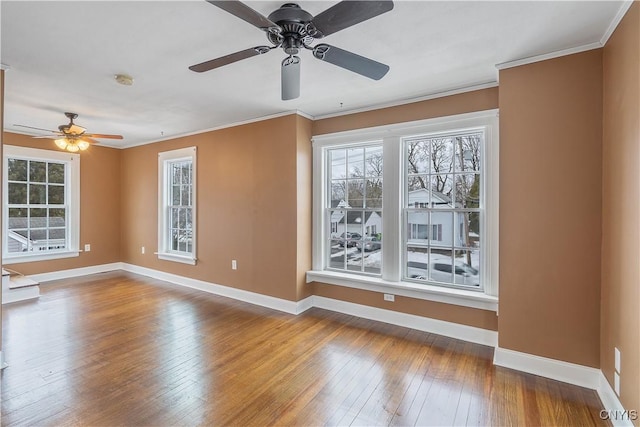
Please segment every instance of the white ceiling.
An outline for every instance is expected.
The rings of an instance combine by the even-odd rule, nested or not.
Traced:
[[[286,56],[280,49],[201,74],[190,71],[188,66],[267,42],[264,32],[202,0],[164,1],[4,1],[0,3],[1,22],[1,61],[5,69],[5,130],[26,133],[14,123],[50,129],[67,122],[64,111],[78,112],[77,123],[95,133],[115,133],[125,135],[122,141],[104,141],[107,146],[123,147],[156,141],[292,111],[318,117],[414,99],[448,91],[498,82],[496,65],[560,51],[572,51],[601,46],[628,7],[628,1],[396,1],[393,11],[326,37],[325,42],[390,65],[390,71],[381,81],[374,81],[313,58],[309,51],[302,52],[301,97],[286,102],[280,99],[280,61]],[[313,16],[338,2],[334,1],[298,1]],[[265,16],[287,1],[246,2]],[[135,78],[133,86],[119,86],[113,78],[116,73],[128,73]]]

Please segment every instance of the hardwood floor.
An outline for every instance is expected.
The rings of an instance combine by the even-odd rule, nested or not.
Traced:
[[[431,334],[318,309],[295,316],[126,273],[114,272],[61,281],[43,286],[40,300],[3,306],[3,352],[10,367],[1,372],[2,425],[154,425],[257,425],[500,425],[608,425],[598,417],[602,405],[594,391],[491,365],[494,349]]]

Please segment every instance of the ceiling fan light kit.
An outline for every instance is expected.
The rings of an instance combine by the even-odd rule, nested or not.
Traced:
[[[389,71],[390,66],[325,43],[312,46],[314,41],[387,12],[393,9],[393,0],[375,1],[364,1],[344,0],[325,10],[315,17],[294,3],[286,3],[266,17],[238,0],[206,0],[210,3],[264,31],[271,46],[257,46],[188,67],[194,72],[204,72],[248,58],[267,53],[276,48],[281,48],[287,56],[281,63],[281,86],[282,100],[296,99],[300,93],[300,59],[297,55],[301,49],[310,50],[315,58],[378,81]]]

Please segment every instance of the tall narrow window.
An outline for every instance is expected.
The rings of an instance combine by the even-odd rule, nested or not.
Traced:
[[[484,142],[484,128],[476,130],[410,137],[404,140],[406,168],[404,213],[405,217],[405,278],[411,280],[480,288],[481,225],[483,212],[480,205],[483,199],[481,167]],[[420,233],[420,229],[432,231]]]
[[[6,263],[42,260],[78,255],[79,233],[79,156],[53,151],[10,146],[4,146],[4,210],[3,221],[4,225],[3,254]]]
[[[330,223],[327,250],[328,268],[377,275],[381,274],[382,233],[378,232],[382,229],[382,144],[373,144],[328,150],[327,152],[329,169],[327,186],[326,215]]]
[[[160,153],[159,158],[159,244],[158,257],[161,259],[192,264],[196,263],[196,178],[196,147],[187,148]]]

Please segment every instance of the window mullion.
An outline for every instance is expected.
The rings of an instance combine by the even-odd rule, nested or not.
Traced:
[[[404,164],[402,157],[402,146],[400,137],[392,136],[383,139],[383,215],[382,223],[383,227],[382,234],[382,279],[392,281],[401,281],[401,270],[400,266],[402,249],[401,234],[402,227],[401,215],[402,187],[402,168]]]

